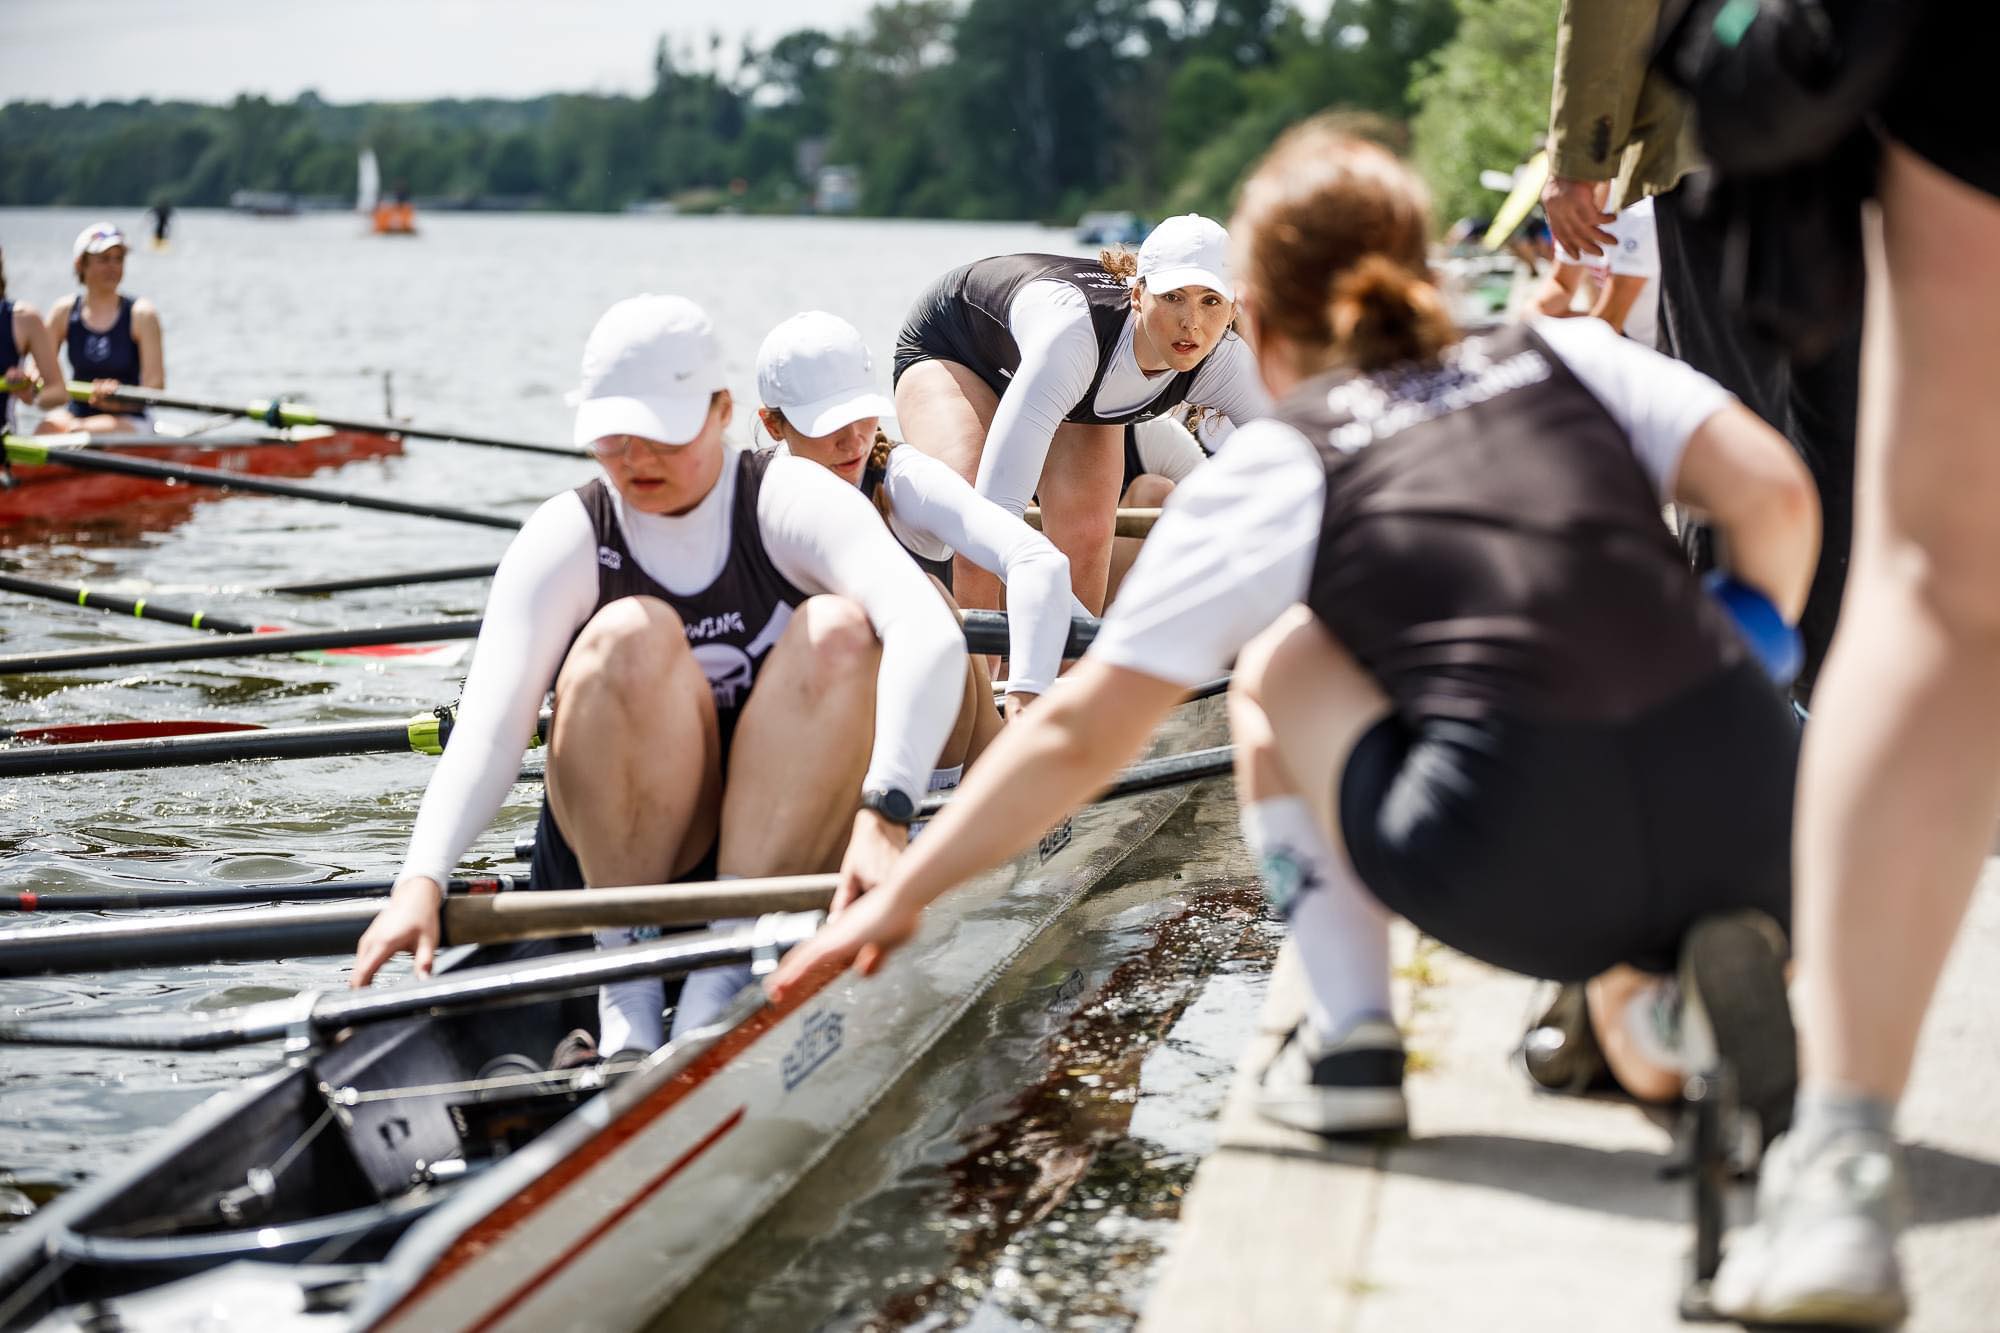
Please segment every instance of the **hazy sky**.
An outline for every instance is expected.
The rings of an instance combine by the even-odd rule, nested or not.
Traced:
[[[653,45],[662,32],[705,45],[709,31],[722,30],[729,51],[746,35],[762,41],[805,25],[837,30],[856,24],[871,0],[0,0],[0,101],[103,101],[141,97],[226,101],[239,92],[260,92],[286,101],[308,87],[335,102],[462,96],[524,97],[550,91],[642,92],[650,84]],[[1298,7],[1317,17],[1329,0],[1303,0]]]

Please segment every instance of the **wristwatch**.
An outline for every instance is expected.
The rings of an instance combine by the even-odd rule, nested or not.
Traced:
[[[898,789],[871,789],[863,792],[860,803],[862,808],[873,812],[890,823],[907,826],[913,822],[917,813],[915,802],[908,794]]]

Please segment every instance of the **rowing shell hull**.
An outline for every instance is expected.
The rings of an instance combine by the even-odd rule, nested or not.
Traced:
[[[158,531],[187,519],[197,504],[222,497],[227,491],[120,474],[76,471],[56,465],[13,467],[13,486],[0,491],[0,544],[39,539],[52,533],[86,526]],[[133,455],[151,460],[219,469],[248,475],[298,478],[358,460],[399,455],[403,448],[401,437],[367,432],[334,432],[289,442],[210,448],[193,445],[132,450]]]
[[[268,1263],[240,1262],[112,1304],[126,1330],[185,1328],[196,1315],[208,1330],[385,1329],[438,1333],[448,1330],[639,1329],[772,1208],[1049,929],[1138,849],[1190,794],[1179,786],[1086,808],[1012,863],[954,891],[929,909],[918,935],[875,978],[840,977],[779,1007],[748,991],[717,1025],[658,1054],[647,1065],[471,1181],[402,1235],[377,1265],[336,1275],[360,1281],[358,1293],[335,1311],[308,1295],[335,1275]],[[1155,741],[1154,753],[1173,753],[1221,742],[1225,729],[1220,698],[1180,708]],[[58,1314],[42,1328],[78,1328]]]

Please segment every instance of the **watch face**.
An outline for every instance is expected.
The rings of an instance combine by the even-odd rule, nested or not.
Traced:
[[[894,822],[907,824],[913,820],[916,810],[914,802],[908,794],[900,790],[892,789],[865,793],[862,804]]]

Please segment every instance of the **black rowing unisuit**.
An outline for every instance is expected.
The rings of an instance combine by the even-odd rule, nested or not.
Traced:
[[[1382,683],[1405,720],[1440,717],[1616,722],[1632,717],[1745,660],[1743,643],[1693,577],[1661,519],[1659,500],[1624,432],[1595,397],[1533,331],[1519,325],[1460,345],[1441,364],[1358,377],[1334,373],[1312,379],[1287,396],[1273,413],[1314,443],[1327,473],[1325,509],[1305,603]]]
[[[1020,351],[1008,324],[1014,298],[1025,285],[1041,280],[1068,283],[1085,297],[1098,347],[1098,363],[1087,391],[1065,416],[1068,422],[1097,425],[1144,421],[1169,411],[1187,400],[1199,369],[1177,372],[1157,395],[1136,410],[1113,416],[1098,415],[1093,405],[1132,311],[1130,286],[1094,262],[1073,256],[1017,254],[979,260],[946,273],[917,303],[898,343],[898,372],[923,355],[967,365],[998,395],[1003,395],[1020,365]]]

